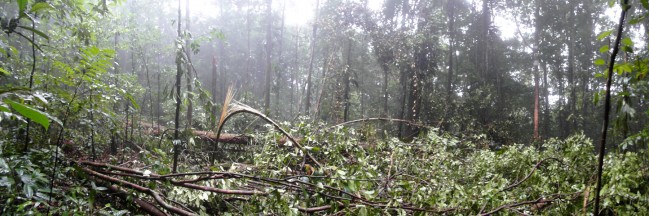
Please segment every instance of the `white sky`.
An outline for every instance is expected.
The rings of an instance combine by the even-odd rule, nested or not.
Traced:
[[[284,3],[286,3],[285,19],[286,25],[290,26],[310,24],[314,17],[316,0],[273,0],[273,10],[277,11],[281,11]],[[217,16],[219,11],[216,5],[219,0],[190,0],[190,9],[193,17],[212,17]],[[503,39],[509,39],[518,36],[516,24],[514,19],[510,17],[500,15],[494,17],[494,25],[498,28]],[[605,11],[605,16],[610,19],[616,21],[619,17],[619,7],[616,6]],[[368,7],[373,10],[376,11],[381,10],[384,0],[368,0]],[[521,25],[519,29],[525,33],[529,33],[533,30],[527,29]],[[184,13],[185,0],[181,0]],[[320,0],[321,6],[327,0]],[[601,32],[601,29],[596,29],[597,32]],[[474,0],[464,0],[467,1],[476,1]]]
[[[316,0],[273,0],[273,10],[277,11],[281,11],[284,2],[286,2],[286,8],[285,15],[287,25],[301,25],[309,23],[314,17]],[[214,16],[218,15],[217,0],[190,0],[190,10],[193,17]],[[382,6],[383,0],[368,0],[368,7],[373,10],[379,10]],[[180,0],[183,8],[182,11],[185,12],[185,0]],[[321,6],[327,0],[320,0]],[[176,7],[176,4],[173,4],[172,7]]]

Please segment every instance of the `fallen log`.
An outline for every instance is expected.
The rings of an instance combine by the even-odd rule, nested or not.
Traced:
[[[234,144],[247,144],[255,142],[252,137],[247,135],[233,134],[220,134],[222,135],[218,138],[218,142]],[[163,135],[168,130],[174,130],[172,129],[167,129],[166,127],[158,125],[154,125],[150,123],[144,122],[140,122],[139,125],[143,129],[143,133],[145,134],[157,136]],[[213,142],[217,140],[217,137],[214,132],[208,131],[192,130],[192,135],[196,136],[200,139],[207,142]]]
[[[121,185],[149,195],[161,206],[166,209],[176,214],[185,216],[196,215],[196,214],[174,206],[169,204],[161,198],[160,193],[149,188],[145,187],[123,180],[115,178],[105,175],[84,167],[81,167],[81,170],[85,171],[86,173],[90,175],[109,182],[113,184],[119,184]]]
[[[146,212],[151,215],[156,216],[165,216],[169,215],[165,213],[159,209],[151,203],[138,198],[132,198],[135,203],[140,207],[140,209]],[[125,200],[126,200],[130,199],[128,198],[129,194],[125,191],[119,188],[117,185],[109,184],[107,187],[113,194]]]

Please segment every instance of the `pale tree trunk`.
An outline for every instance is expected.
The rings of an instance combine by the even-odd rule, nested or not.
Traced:
[[[539,1],[536,1],[535,16],[534,14],[535,20],[535,38],[534,53],[535,57],[534,68],[534,91],[533,126],[533,140],[536,141],[540,140],[539,127],[539,76],[540,54],[540,35],[541,27],[539,22],[540,18],[540,5]]]
[[[351,38],[349,38],[347,50],[347,59],[346,66],[343,72],[344,89],[343,96],[344,113],[343,114],[343,122],[347,122],[349,119],[350,97],[350,85],[351,79],[350,81],[351,69],[351,57],[353,42]]]
[[[278,116],[284,114],[282,104],[277,102],[281,101],[280,100],[281,87],[282,87],[285,81],[283,71],[286,69],[283,56],[283,46],[285,26],[285,18],[286,0],[284,0],[283,3],[280,32],[278,46],[278,67],[279,69],[276,73],[277,79],[277,83],[274,88],[276,105],[276,109]]]
[[[190,39],[186,37],[184,50],[185,50],[187,56],[186,69],[186,77],[187,99],[187,103],[188,101],[186,113],[187,121],[185,129],[191,129],[193,121],[193,97],[191,93],[193,92],[193,88],[192,83],[193,83],[193,79],[191,71],[192,66],[190,57],[192,51],[189,49],[190,45]],[[190,0],[186,0],[186,15],[185,13],[186,24],[185,28],[187,32],[190,30],[189,4]]]
[[[217,73],[218,69],[217,62],[217,55],[213,56],[212,65],[212,77],[211,75],[212,81],[212,101],[213,103],[211,115],[212,117],[210,123],[210,128],[215,128],[216,120],[217,113],[218,111],[215,104],[216,104],[217,100],[217,85],[218,87],[217,80]]]
[[[321,105],[322,99],[326,85],[327,79],[326,75],[329,68],[329,65],[331,57],[329,55],[329,50],[328,47],[324,53],[324,56],[328,56],[324,59],[323,64],[323,66],[320,91],[319,91],[316,104],[316,112],[315,116],[320,118],[321,109]]]
[[[267,116],[270,114],[270,97],[272,77],[272,37],[272,0],[267,0],[267,17],[266,22],[267,20],[266,37],[266,69],[265,84],[265,88],[264,95],[265,93],[264,112]]]
[[[176,67],[177,65],[176,81],[175,85],[176,89],[175,95],[176,107],[175,113],[174,136],[173,145],[174,151],[172,172],[176,174],[177,168],[177,161],[179,153],[180,148],[179,126],[181,102],[181,95],[180,93],[181,89],[182,67],[182,53],[183,51],[177,48],[176,51]],[[181,32],[181,0],[178,0],[178,15],[177,36],[179,40],[182,37]]]
[[[448,30],[449,37],[450,41],[449,40],[448,61],[448,75],[446,85],[446,109],[445,118],[449,118],[452,114],[453,109],[452,108],[453,104],[452,103],[453,88],[454,68],[455,43],[455,8],[456,0],[448,0],[447,5]],[[448,130],[449,126],[446,127]],[[387,99],[386,102],[387,105]]]
[[[299,71],[299,36],[300,30],[298,26],[296,29],[295,44],[295,48],[294,65],[291,80],[290,101],[290,112],[292,116],[294,113],[294,107],[295,103],[294,96],[295,95],[298,88],[298,84],[297,79]],[[298,107],[298,111],[299,113],[299,109]]]
[[[310,46],[310,60],[308,73],[307,77],[306,90],[305,114],[308,115],[310,114],[310,102],[312,87],[311,81],[312,79],[313,67],[315,56],[315,52],[317,36],[318,21],[319,15],[319,4],[320,0],[316,0],[316,7],[315,16],[312,33],[312,38]]]

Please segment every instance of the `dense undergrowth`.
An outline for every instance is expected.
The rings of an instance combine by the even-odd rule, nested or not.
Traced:
[[[304,146],[323,166],[317,167],[306,160],[303,154],[289,142],[280,145],[280,134],[273,132],[260,133],[254,136],[258,144],[245,147],[250,151],[237,159],[243,163],[228,162],[209,165],[204,149],[210,144],[200,142],[188,147],[182,157],[180,172],[203,171],[223,171],[248,176],[207,180],[196,183],[222,189],[243,189],[259,191],[265,195],[227,195],[155,183],[141,179],[124,177],[124,179],[152,188],[199,214],[247,215],[251,214],[274,215],[291,215],[304,213],[305,209],[315,207],[329,207],[315,214],[342,214],[363,215],[394,214],[434,214],[475,215],[480,213],[565,215],[591,212],[594,193],[596,162],[592,141],[578,134],[564,140],[549,139],[539,147],[528,145],[513,145],[495,149],[481,136],[458,138],[442,133],[435,129],[407,143],[395,138],[381,138],[370,125],[361,128],[339,127],[323,130],[323,125],[300,123],[294,125],[284,124],[291,134],[301,137]],[[17,150],[15,143],[5,142],[0,145],[0,199],[2,215],[23,214],[98,214],[113,215],[142,213],[132,203],[132,198],[148,199],[144,194],[131,191],[126,201],[110,194],[105,185],[83,172],[72,156],[61,156],[64,167],[58,171],[53,194],[48,192],[54,150],[32,150],[25,154]],[[602,194],[604,211],[617,215],[649,215],[649,177],[646,151],[630,152],[608,152],[605,162]],[[121,155],[102,158],[104,162],[162,175],[169,174],[171,141],[166,141],[158,148],[158,137],[142,135],[142,150],[124,149]],[[88,154],[81,152],[77,157]]]

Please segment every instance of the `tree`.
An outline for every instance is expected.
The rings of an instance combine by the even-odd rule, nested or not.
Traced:
[[[310,44],[310,55],[309,66],[306,84],[305,83],[306,91],[305,114],[310,116],[310,103],[312,87],[312,81],[313,67],[315,59],[315,53],[317,38],[317,33],[319,17],[319,10],[320,0],[316,0],[316,4],[315,15],[312,31],[311,39]]]
[[[270,97],[272,81],[272,63],[271,59],[272,55],[272,15],[272,0],[267,0],[267,17],[266,22],[267,20],[266,33],[266,66],[265,89],[264,93],[265,97],[264,108],[266,114],[270,114]]]
[[[176,174],[178,162],[178,157],[181,145],[179,129],[180,121],[181,97],[181,80],[183,72],[182,70],[183,62],[183,56],[184,50],[180,42],[182,37],[181,26],[181,0],[178,0],[178,10],[177,31],[176,50],[176,69],[175,92],[175,103],[176,101],[175,110],[174,124],[173,157],[173,165],[172,172]]]

